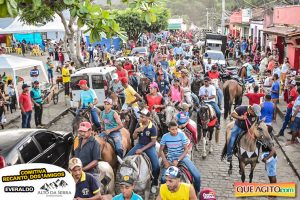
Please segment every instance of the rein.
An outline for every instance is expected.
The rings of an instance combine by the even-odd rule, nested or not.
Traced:
[[[252,134],[249,128],[249,124],[250,126],[251,124],[248,118],[246,117],[245,121],[247,129],[247,132],[250,137],[254,140],[255,140],[254,134]]]

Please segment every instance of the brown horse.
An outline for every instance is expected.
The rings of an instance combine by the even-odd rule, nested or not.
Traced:
[[[251,171],[249,177],[249,182],[252,182],[253,177],[253,173],[257,163],[260,149],[259,146],[272,147],[272,139],[270,135],[269,130],[266,124],[262,121],[257,121],[249,128],[249,132],[245,133],[239,137],[236,142],[237,143],[237,147],[235,152],[237,157],[238,156],[240,173],[242,182],[246,181],[245,180],[245,166],[249,164],[251,165]],[[226,142],[223,149],[221,157],[222,161],[226,157],[227,147],[227,143],[228,145],[231,135],[231,131],[233,127],[235,122],[233,121],[228,124],[226,128]],[[229,167],[228,174],[231,175],[232,173],[232,160]]]
[[[235,104],[235,108],[236,107],[242,103],[243,87],[235,80],[227,80],[223,85],[224,103],[224,119],[226,119],[231,112],[231,108],[234,100]]]

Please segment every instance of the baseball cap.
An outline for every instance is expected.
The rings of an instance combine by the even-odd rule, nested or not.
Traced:
[[[173,179],[180,178],[181,176],[181,174],[179,168],[175,167],[176,166],[172,166],[170,167],[166,170],[165,175],[168,176]]]
[[[152,82],[149,86],[151,88],[157,88],[158,90],[158,84],[156,82]]]
[[[110,104],[112,104],[112,99],[108,98],[107,97],[104,101],[104,104],[106,102]]]
[[[128,78],[127,77],[123,77],[121,80],[122,83],[124,84],[128,83]]]
[[[83,166],[81,160],[78,158],[73,158],[69,160],[69,169],[73,170],[74,168],[78,166],[78,167],[82,167]]]
[[[184,65],[184,61],[180,61],[180,65]]]
[[[150,117],[150,111],[148,109],[144,108],[144,109],[138,112],[140,114],[145,116]]]
[[[112,80],[114,80],[118,79],[118,74],[113,74],[112,76]]]
[[[80,85],[78,86],[83,85],[87,84],[87,80],[80,80],[78,84],[76,85]]]
[[[212,80],[208,77],[206,77],[205,76],[204,81],[210,81]]]
[[[216,200],[216,193],[213,189],[209,188],[204,188],[200,193],[200,200]]]
[[[120,180],[120,185],[124,185],[131,186],[134,184],[134,180],[131,176],[125,175],[124,177],[123,175],[121,182]]]
[[[90,122],[81,122],[79,126],[79,127],[78,131],[84,131],[85,132],[92,128],[92,126]]]
[[[22,89],[24,90],[26,88],[31,87],[29,85],[25,83],[25,84],[22,85]]]
[[[184,110],[190,107],[189,104],[186,103],[182,103],[182,109]]]
[[[258,104],[254,104],[253,103],[252,108],[257,117],[260,117],[261,115],[261,108]]]

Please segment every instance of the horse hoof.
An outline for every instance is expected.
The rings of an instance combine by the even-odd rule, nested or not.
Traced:
[[[202,157],[204,160],[207,156],[207,154],[205,153],[203,153]]]
[[[228,174],[231,175],[232,174],[232,170],[228,170]]]

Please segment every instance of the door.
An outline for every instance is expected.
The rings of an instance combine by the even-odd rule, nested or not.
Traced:
[[[37,145],[31,137],[30,137],[23,143],[22,143],[18,149],[22,163],[43,163],[46,161],[41,156],[41,152]]]
[[[63,166],[65,163],[65,153],[67,146],[64,145],[64,140],[59,138],[51,132],[38,132],[34,137],[37,142],[41,148],[43,152],[42,155],[46,160],[46,163],[53,164],[59,166]]]
[[[93,75],[91,76],[92,82],[92,90],[93,88],[97,96],[99,102],[98,102],[97,106],[100,106],[104,104],[104,100],[106,96],[105,94],[105,90],[104,87],[107,86],[107,82],[105,86],[105,84],[103,75]]]

